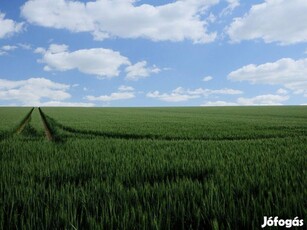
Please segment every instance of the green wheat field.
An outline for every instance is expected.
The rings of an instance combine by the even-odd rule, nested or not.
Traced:
[[[0,207],[0,229],[7,229],[259,229],[263,221],[263,216],[277,216],[281,219],[292,219],[297,216],[301,219],[306,217],[307,197],[307,107],[301,106],[275,107],[139,108],[40,108],[0,108],[0,190],[1,194]]]

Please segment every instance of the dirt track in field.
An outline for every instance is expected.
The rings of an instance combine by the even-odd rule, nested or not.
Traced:
[[[38,108],[43,124],[45,132],[46,137],[49,141],[53,141],[54,140],[54,136],[51,128],[48,122],[47,121],[45,114],[42,112],[41,108]]]
[[[15,133],[20,134],[24,129],[29,122],[30,122],[32,113],[34,109],[34,106],[21,122],[19,126],[17,128],[15,132]]]

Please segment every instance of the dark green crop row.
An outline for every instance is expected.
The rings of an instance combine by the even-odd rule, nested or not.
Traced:
[[[106,108],[101,109],[91,108],[66,108],[60,109],[48,108],[44,109],[47,115],[52,118],[55,122],[71,134],[83,134],[103,136],[120,137],[134,138],[171,139],[218,139],[216,140],[226,139],[230,140],[237,139],[244,139],[307,136],[307,107],[232,107],[230,108],[144,108],[140,109],[130,108],[116,108],[112,109]]]
[[[58,141],[51,142],[43,138],[43,127],[39,118],[38,109],[34,110],[30,124],[36,134],[27,133],[0,140],[0,191],[1,195],[0,210],[0,229],[248,229],[260,229],[264,216],[277,216],[284,219],[304,218],[306,214],[307,183],[306,178],[307,148],[306,123],[307,111],[305,107],[239,108],[160,108],[119,109],[43,108],[46,118]]]

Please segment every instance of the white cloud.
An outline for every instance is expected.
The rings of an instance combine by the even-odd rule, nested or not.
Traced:
[[[31,50],[32,48],[33,47],[29,44],[23,43],[18,43],[18,46],[25,50]]]
[[[307,92],[307,58],[305,59],[294,60],[289,58],[285,58],[279,60],[275,62],[262,64],[257,66],[253,64],[247,65],[232,72],[228,76],[228,78],[235,81],[248,81],[253,84],[281,85],[287,89],[293,90],[295,93],[300,94]]]
[[[212,80],[214,78],[211,76],[207,76],[205,77],[204,77],[202,81],[207,82]]]
[[[26,2],[21,9],[21,13],[28,22],[41,26],[62,29],[67,29],[73,32],[90,32],[96,40],[102,40],[109,37],[136,38],[146,38],[155,41],[182,41],[186,39],[193,41],[195,43],[206,43],[214,41],[216,37],[216,32],[210,33],[207,30],[207,21],[202,19],[202,17],[210,6],[217,4],[220,0],[179,0],[157,6],[146,4],[136,4],[138,0],[103,0],[91,1],[84,3],[80,1],[64,0],[32,0]]]
[[[287,101],[289,98],[289,96],[275,95],[270,94],[266,95],[261,95],[251,98],[245,98],[241,97],[237,99],[237,103],[240,105],[282,105],[282,102]]]
[[[175,90],[168,94],[166,93],[161,93],[158,91],[151,92],[147,93],[147,97],[156,99],[167,102],[180,102],[187,101],[191,99],[199,98],[199,95],[194,95],[184,94],[177,92]]]
[[[201,105],[202,106],[235,106],[239,105],[237,103],[222,101],[211,101],[207,102]]]
[[[45,54],[46,53],[46,49],[42,48],[43,47],[39,47],[35,49],[34,52],[34,53],[41,54]]]
[[[253,106],[258,105],[262,106],[267,105],[282,105],[282,102],[288,101],[289,97],[290,96],[280,95],[266,94],[268,95],[259,95],[251,98],[247,98],[241,97],[236,100],[236,102],[216,101],[210,101],[203,104],[200,106]]]
[[[135,97],[135,93],[133,88],[131,87],[125,86],[121,86],[118,88],[118,92],[111,93],[110,95],[103,95],[96,97],[97,96],[93,96],[89,95],[84,98],[90,101],[97,101],[108,102],[118,100],[124,100],[131,99]]]
[[[16,45],[5,45],[1,47],[0,48],[0,56],[3,55],[9,54],[8,53],[13,51],[19,48],[21,48],[25,50],[29,50],[31,49],[31,45],[27,44],[19,43]]]
[[[23,23],[18,23],[10,19],[5,19],[5,14],[0,12],[0,39],[8,37],[14,34],[15,33],[21,32],[23,28]]]
[[[142,61],[132,65],[128,66],[125,70],[127,74],[126,77],[127,80],[131,80],[135,81],[140,79],[143,78],[149,77],[151,74],[158,73],[161,71],[157,66],[147,67],[147,63],[146,61]]]
[[[307,42],[307,29],[306,25],[307,17],[307,1],[303,0],[265,0],[264,3],[253,5],[249,12],[242,17],[234,19],[230,26],[226,29],[228,34],[233,42],[238,42],[243,40],[262,39],[267,43],[274,42],[278,42],[282,44],[292,44],[302,42]]]
[[[66,91],[71,87],[68,85],[54,82],[50,80],[43,78],[31,78],[26,80],[12,81],[13,80],[0,79],[0,100],[5,101],[17,101],[25,105],[40,105],[42,100],[50,100],[61,101],[69,98],[72,96]]]
[[[96,105],[93,103],[86,103],[74,102],[70,102],[54,101],[49,101],[47,102],[43,102],[36,105],[34,106],[38,106],[55,107],[93,107]]]
[[[50,52],[55,54],[60,53],[62,53],[68,50],[69,47],[67,45],[63,44],[52,44],[49,46],[49,50],[47,51],[51,51]]]
[[[217,94],[231,95],[235,95],[242,94],[243,92],[239,90],[229,89],[227,88],[215,90],[209,89],[197,88],[199,89],[191,90],[187,90],[188,93],[192,95],[198,95],[207,96]]]
[[[6,46],[2,46],[0,49],[4,51],[11,51],[16,49],[19,47],[12,45],[14,46],[10,45],[4,45]]]
[[[8,52],[9,52],[13,51],[19,47],[16,46],[6,45],[1,47],[0,48],[0,56],[8,54]]]
[[[156,66],[148,67],[146,61],[142,61],[135,64],[131,64],[128,58],[122,55],[118,52],[110,49],[99,48],[85,49],[78,50],[70,52],[67,45],[63,44],[51,44],[47,50],[41,47],[35,48],[34,53],[42,54],[42,59],[38,60],[41,63],[47,64],[44,68],[45,71],[66,71],[76,69],[81,72],[87,74],[95,75],[101,78],[110,78],[118,76],[120,72],[120,68],[123,66],[127,66],[124,71],[127,73],[126,78],[128,80],[137,80],[141,78],[145,78],[150,76],[151,74],[160,72],[161,70]]]
[[[282,88],[278,89],[276,92],[277,94],[286,95],[288,94],[288,91]]]
[[[120,70],[118,69],[123,65],[130,65],[128,58],[123,56],[118,52],[108,49],[99,48],[87,49],[83,49],[71,52],[68,51],[68,46],[64,45],[51,44],[47,51],[41,47],[37,49],[33,52],[42,54],[42,59],[39,61],[46,64],[43,70],[49,71],[53,70],[62,71],[77,69],[82,73],[95,75],[101,77],[107,77],[111,78],[119,75]]]
[[[222,10],[221,14],[220,12],[220,17],[231,14],[235,8],[236,8],[240,5],[240,1],[238,0],[226,0],[228,4],[228,6]]]
[[[187,90],[181,87],[179,87],[175,89],[170,93],[160,93],[159,91],[149,92],[146,96],[150,98],[154,98],[162,101],[171,102],[180,102],[187,101],[193,99],[199,98],[202,96],[216,95],[218,94],[231,95],[242,94],[242,91],[230,89],[224,88],[226,89],[220,89],[216,90],[199,88],[194,90],[190,90],[190,89]]]
[[[214,23],[215,22],[217,18],[216,17],[213,13],[210,13],[206,20],[210,23]]]
[[[233,10],[234,9],[240,5],[240,0],[225,0],[228,2],[229,6],[229,8]]]
[[[118,89],[120,91],[134,91],[134,88],[130,86],[121,85]]]

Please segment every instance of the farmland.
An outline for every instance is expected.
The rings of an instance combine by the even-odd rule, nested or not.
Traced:
[[[242,107],[200,108],[41,108],[52,138],[46,138],[46,129],[43,124],[39,111],[36,107],[22,130],[18,135],[18,129],[31,108],[0,108],[0,150],[1,162],[0,189],[1,193],[0,212],[0,228],[5,229],[202,229],[259,229],[263,221],[263,216],[277,216],[282,219],[304,218],[306,214],[307,182],[306,178],[307,154],[307,107]]]

